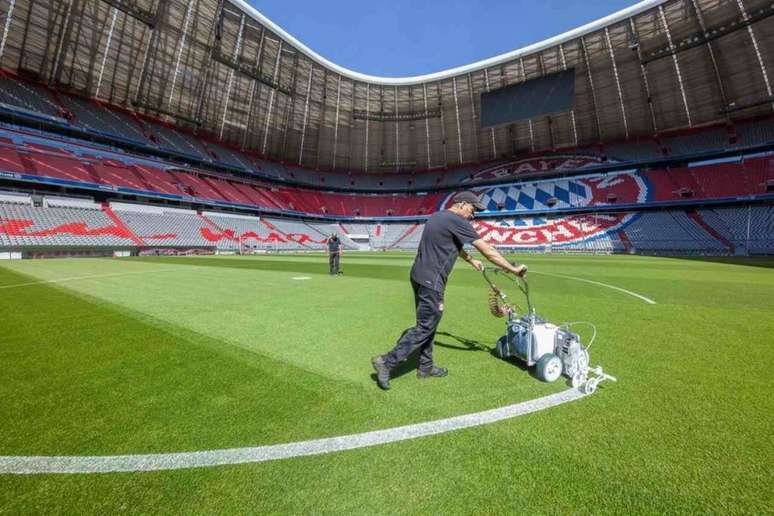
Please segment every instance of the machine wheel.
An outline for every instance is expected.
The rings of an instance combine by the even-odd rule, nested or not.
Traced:
[[[583,389],[583,392],[588,395],[593,394],[596,390],[599,382],[599,378],[592,378],[587,381]]]
[[[536,373],[538,378],[542,381],[550,383],[556,381],[562,373],[562,364],[561,359],[556,355],[551,353],[547,353],[541,357],[536,366]]]
[[[509,357],[508,349],[507,336],[504,335],[499,338],[496,344],[496,348],[495,348],[497,356],[502,359],[505,359]]]

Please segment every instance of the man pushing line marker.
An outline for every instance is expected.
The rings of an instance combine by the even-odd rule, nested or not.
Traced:
[[[391,371],[415,351],[419,350],[418,378],[442,377],[448,375],[449,370],[433,365],[433,346],[435,334],[443,313],[444,292],[448,276],[457,258],[461,257],[479,271],[484,270],[482,262],[471,257],[462,247],[467,244],[471,244],[496,266],[522,277],[528,272],[526,265],[515,265],[506,260],[497,250],[482,239],[471,224],[475,212],[484,210],[484,206],[476,194],[468,190],[455,195],[451,208],[436,213],[427,219],[410,276],[416,308],[416,325],[405,331],[391,351],[373,358],[372,365],[376,372],[378,387],[388,391]]]

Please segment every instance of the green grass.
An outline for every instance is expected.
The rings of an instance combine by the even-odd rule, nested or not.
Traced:
[[[403,329],[413,324],[413,301],[408,281],[411,255],[346,254],[343,259],[344,277],[328,277],[323,255],[243,257],[92,259],[10,262],[0,268],[0,288],[0,297],[3,331],[0,341],[0,455],[102,455],[188,451],[272,444],[362,432],[478,411],[540,397],[567,388],[563,381],[545,385],[515,365],[494,358],[489,351],[505,326],[486,309],[486,287],[479,275],[462,263],[451,276],[435,352],[436,362],[451,369],[448,379],[418,381],[408,367],[386,394],[376,389],[368,358],[390,348]],[[530,274],[530,285],[538,311],[551,321],[589,320],[599,327],[591,358],[620,379],[588,398],[531,415],[458,432],[346,452],[256,464],[163,472],[86,475],[0,476],[0,513],[222,513],[270,512],[277,513],[771,513],[774,506],[774,397],[770,391],[774,338],[774,260],[713,261],[619,256],[597,257],[524,256],[532,271],[568,275],[613,284],[657,300],[656,306],[604,287],[546,275]]]

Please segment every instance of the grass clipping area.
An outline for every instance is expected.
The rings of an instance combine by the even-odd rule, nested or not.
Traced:
[[[413,299],[408,279],[412,256],[398,254],[346,254],[341,262],[345,275],[331,278],[323,255],[286,256],[52,260],[13,262],[0,268],[0,303],[4,329],[0,344],[0,455],[106,455],[179,452],[268,445],[359,433],[475,412],[542,397],[568,388],[563,378],[554,384],[541,383],[520,365],[496,359],[490,352],[505,326],[487,312],[487,287],[478,273],[462,262],[451,275],[435,349],[436,363],[451,370],[448,378],[417,381],[409,361],[387,393],[379,391],[371,378],[370,357],[389,350],[404,329],[413,325]],[[18,476],[0,474],[0,513],[51,512],[104,513],[120,512],[429,513],[632,513],[771,513],[774,506],[774,398],[770,394],[774,324],[774,260],[720,262],[667,258],[525,256],[534,305],[549,322],[592,321],[600,332],[591,351],[592,360],[620,379],[583,400],[487,426],[352,451],[255,464],[147,473]],[[655,306],[619,291],[568,277],[611,284],[656,300]]]

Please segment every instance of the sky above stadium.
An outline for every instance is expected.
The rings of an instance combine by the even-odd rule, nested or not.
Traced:
[[[471,0],[374,0],[365,2],[353,0],[245,0],[264,15],[321,56],[353,71],[382,77],[404,77],[432,73],[495,56],[557,35],[635,4],[637,0],[500,0],[479,1]]]

